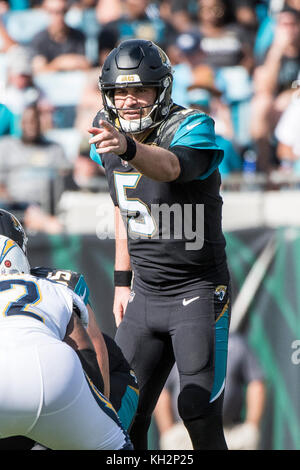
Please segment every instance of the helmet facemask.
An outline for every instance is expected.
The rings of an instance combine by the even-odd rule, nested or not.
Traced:
[[[105,110],[107,111],[111,119],[123,132],[132,134],[139,133],[157,126],[163,121],[168,114],[172,103],[171,96],[172,80],[171,76],[164,78],[159,86],[156,84],[145,84],[140,82],[132,83],[123,82],[121,87],[117,84],[111,87],[102,86],[101,91]],[[132,108],[116,108],[114,102],[114,92],[117,88],[144,87],[152,87],[157,89],[156,98],[152,105],[141,106],[135,109],[139,110],[140,118],[136,119],[128,120],[121,117],[120,112],[128,110],[132,110]],[[143,117],[143,110],[149,108],[150,108],[149,112]]]

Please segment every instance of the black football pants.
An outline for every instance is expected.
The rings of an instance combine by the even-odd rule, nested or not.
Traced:
[[[147,449],[147,432],[156,403],[175,360],[178,367],[180,379],[180,394],[178,400],[178,409],[181,417],[186,426],[195,449],[226,449],[226,444],[224,438],[222,424],[222,406],[226,372],[228,335],[230,316],[230,299],[228,286],[206,286],[198,285],[197,289],[190,291],[185,295],[146,295],[135,288],[124,317],[116,333],[116,341],[137,376],[140,392],[140,398],[136,418],[131,430],[131,438],[135,449]]]

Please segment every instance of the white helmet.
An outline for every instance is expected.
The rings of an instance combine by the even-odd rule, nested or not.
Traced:
[[[0,235],[0,274],[8,274],[21,273],[30,274],[30,266],[27,258],[23,251],[16,242],[9,238],[2,235]]]

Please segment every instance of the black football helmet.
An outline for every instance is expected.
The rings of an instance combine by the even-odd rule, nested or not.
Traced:
[[[0,235],[3,235],[11,239],[16,242],[26,255],[27,251],[27,243],[28,239],[24,229],[22,225],[14,215],[4,209],[0,209]]]
[[[118,47],[112,50],[104,62],[99,80],[99,87],[101,91],[104,108],[108,115],[110,120],[115,123],[123,132],[137,133],[155,127],[160,123],[168,116],[172,103],[171,97],[173,78],[173,72],[169,59],[163,50],[151,41],[138,39],[130,39],[120,43]],[[118,88],[126,87],[139,87],[137,86],[154,87],[157,89],[156,99],[150,111],[147,116],[142,117],[142,107],[140,110],[140,119],[132,120],[131,121],[122,119],[119,114],[119,110],[114,106],[114,90]]]

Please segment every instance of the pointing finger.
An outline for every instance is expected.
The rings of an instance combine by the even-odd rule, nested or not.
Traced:
[[[89,132],[91,134],[96,135],[100,133],[101,133],[101,129],[96,127],[92,127],[88,129],[87,128],[87,132]]]

